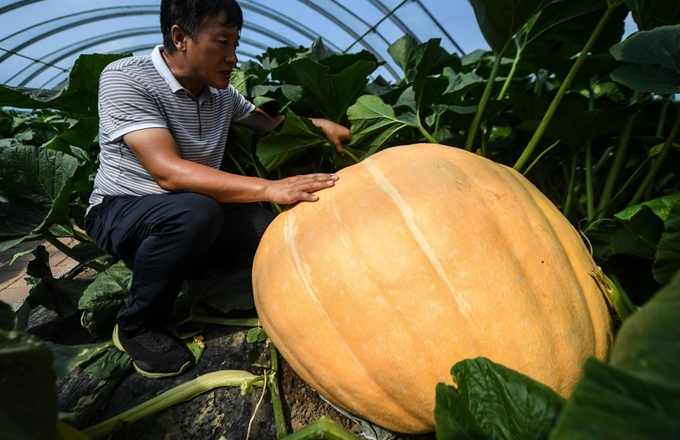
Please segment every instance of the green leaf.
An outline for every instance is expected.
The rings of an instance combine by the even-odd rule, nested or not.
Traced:
[[[680,74],[658,66],[652,65],[629,65],[620,67],[613,72],[611,76],[617,82],[637,91],[647,93],[654,93],[664,95],[670,95],[680,93]]]
[[[502,54],[512,39],[529,20],[537,13],[554,0],[527,0],[523,1],[509,0],[469,0],[474,10],[479,27],[485,39],[496,55]]]
[[[241,70],[235,69],[230,77],[229,83],[242,95],[248,97],[248,90],[247,77],[245,73]]]
[[[48,309],[55,311],[59,317],[68,317],[78,312],[78,307],[79,301],[90,284],[91,280],[69,279],[41,278],[31,290],[27,299],[28,303],[34,308],[41,305]]]
[[[91,373],[96,378],[100,380],[105,380],[114,377],[120,376],[132,368],[132,361],[130,357],[127,353],[121,351],[114,346],[109,346],[103,353],[103,354],[94,358],[83,366],[84,371]]]
[[[351,130],[353,134],[353,138],[347,146],[348,148],[363,152],[369,155],[375,152],[391,137],[398,131],[409,125],[403,121],[397,119],[393,108],[384,103],[382,99],[376,96],[366,95],[361,97],[357,100],[356,104],[349,108],[347,112],[348,117],[352,124]]]
[[[652,381],[646,381],[615,367],[590,357],[585,363],[584,376],[578,383],[563,411],[554,430],[550,434],[549,440],[625,439],[630,440],[668,439],[677,437],[680,432],[680,388]],[[639,312],[626,321],[625,325],[637,316]]]
[[[680,272],[677,272],[669,284],[661,289],[635,314],[624,322],[613,345],[609,365],[592,358],[586,362],[584,376],[577,385],[551,438],[556,439],[604,438],[647,439],[675,438],[680,432],[680,379],[676,373],[680,368],[680,346],[677,342],[680,335]]]
[[[73,155],[72,147],[78,147],[84,151],[89,152],[91,146],[98,134],[98,127],[99,121],[98,117],[83,117],[62,133],[54,138],[49,142],[43,145],[43,148],[62,152],[63,153]]]
[[[235,310],[249,310],[254,308],[254,304],[251,273],[251,268],[247,268],[231,273],[216,273],[204,280],[190,280],[186,282],[185,289],[192,307],[196,304],[203,303],[223,313],[228,313]]]
[[[655,279],[661,284],[665,284],[669,282],[671,278],[680,268],[680,202],[676,202],[669,214],[665,226],[665,231],[661,236],[653,269]]]
[[[17,147],[8,149],[0,153],[0,191],[7,200],[0,203],[0,236],[4,241],[15,240],[23,241],[24,238],[37,236],[53,224],[70,224],[68,200],[71,193],[70,182],[78,166],[77,159],[62,153],[36,147]]]
[[[388,52],[397,65],[402,69],[405,78],[410,80],[410,72],[415,68],[416,60],[420,58],[424,49],[410,34],[406,34],[388,47]]]
[[[77,367],[84,363],[88,362],[105,351],[112,346],[112,341],[106,341],[101,343],[71,346],[46,342],[46,345],[52,353],[53,357],[52,369],[58,377],[64,376]]]
[[[616,60],[628,64],[616,70],[611,76],[614,80],[638,91],[661,94],[671,94],[680,92],[680,25],[659,27],[652,30],[637,32],[624,41],[613,46],[610,51]]]
[[[680,283],[680,271],[677,271],[668,284],[662,288],[634,315],[626,321],[617,335],[610,358],[611,365],[632,374],[645,381],[655,382],[664,384],[669,388],[674,388],[676,393],[680,393],[680,379],[677,374],[680,369],[680,345],[678,341],[680,337]],[[680,411],[680,400],[674,405]],[[675,420],[680,427],[680,417]]]
[[[434,414],[437,440],[485,440],[488,438],[484,433],[478,424],[469,408],[467,403],[456,389],[443,383],[439,383],[436,388],[436,404]]]
[[[615,214],[614,217],[621,220],[628,220],[645,207],[651,209],[653,213],[665,222],[671,210],[680,199],[680,194],[677,193],[644,202],[627,208],[620,212]]]
[[[415,96],[417,115],[420,108],[432,105],[445,91],[449,85],[449,80],[444,77],[431,77],[441,54],[440,39],[430,39],[427,43],[424,51],[416,67],[416,73],[413,82],[413,89]]]
[[[290,109],[286,114],[284,123],[279,133],[271,132],[259,141],[257,147],[257,156],[267,171],[270,172],[292,162],[310,148],[324,144],[327,140],[320,128],[316,126],[307,118],[298,118]]]
[[[39,338],[28,334],[0,331],[0,388],[4,397],[0,401],[0,425],[3,439],[56,439],[57,409],[57,397],[54,372],[52,370],[52,354]]]
[[[77,114],[97,116],[97,102],[99,77],[103,69],[110,63],[118,59],[132,55],[130,54],[89,54],[80,56],[75,63],[63,89],[55,90],[33,89],[0,85],[0,106],[30,109],[55,109]]]
[[[680,9],[677,0],[626,0],[626,5],[631,12],[633,18],[640,30],[650,30],[662,26],[680,24]]]
[[[255,327],[248,330],[247,335],[247,343],[253,343],[264,342],[267,338],[266,333],[262,327]]]
[[[303,89],[303,95],[312,102],[317,109],[328,119],[335,122],[339,122],[345,114],[347,109],[363,91],[368,81],[367,77],[377,68],[378,63],[370,61],[361,60],[339,73],[328,74],[330,68],[308,58],[301,58],[279,66],[271,72],[273,79],[294,85],[301,85]]]
[[[117,313],[120,308],[129,296],[132,272],[121,260],[98,275],[96,279],[87,287],[78,303],[78,308],[84,311],[81,322],[92,335],[107,334],[113,330]]]
[[[452,367],[451,372],[458,386],[457,391],[461,397],[460,401],[466,404],[479,427],[488,438],[497,439],[517,439],[528,440],[545,438],[553,425],[566,400],[550,388],[518,372],[484,358],[463,360]],[[472,424],[468,422],[462,426]]]
[[[602,18],[607,8],[607,2],[602,0],[582,0],[580,1],[557,1],[546,6],[541,12],[528,34],[526,45],[523,52],[524,57],[530,56],[534,57],[547,56],[556,57],[573,65],[572,57],[581,52]],[[592,54],[600,54],[608,51],[611,46],[621,41],[624,31],[624,20],[628,10],[624,8],[617,8],[612,14],[591,49]]]
[[[645,238],[634,232],[621,222],[604,221],[599,223],[587,232],[588,241],[592,246],[593,252],[593,256],[596,260],[601,262],[611,260],[614,255],[627,255],[651,261],[654,259],[657,247],[656,242]],[[663,226],[656,223],[649,225],[650,231],[657,230],[660,235]]]

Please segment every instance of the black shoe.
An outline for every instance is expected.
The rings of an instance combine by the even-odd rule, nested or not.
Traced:
[[[175,338],[165,331],[147,331],[133,337],[126,337],[116,324],[113,333],[113,342],[118,349],[125,352],[130,356],[137,371],[144,376],[152,378],[168,377],[178,375],[186,371],[192,365],[192,358],[186,347]]]

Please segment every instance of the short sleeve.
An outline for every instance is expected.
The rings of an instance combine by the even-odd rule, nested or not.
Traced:
[[[234,87],[230,85],[229,90],[233,97],[233,109],[232,120],[237,121],[241,120],[247,117],[254,111],[256,107],[237,91]]]
[[[100,127],[107,134],[109,139],[114,141],[133,131],[149,128],[167,128],[167,124],[154,98],[141,82],[130,76],[127,72],[120,70],[106,70],[101,74],[99,86],[99,105]]]

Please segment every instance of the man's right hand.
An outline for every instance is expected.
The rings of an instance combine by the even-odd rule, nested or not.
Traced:
[[[320,198],[314,194],[317,191],[334,186],[339,177],[335,174],[317,173],[315,174],[300,175],[278,180],[269,180],[265,189],[264,199],[270,202],[280,204],[289,204],[301,201],[307,201],[312,202],[316,201]]]

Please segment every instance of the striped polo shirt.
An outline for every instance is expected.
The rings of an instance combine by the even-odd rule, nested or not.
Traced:
[[[126,58],[113,62],[104,69],[100,78],[99,89],[99,118],[100,165],[95,178],[94,189],[89,200],[90,207],[100,203],[105,195],[128,195],[137,196],[169,192],[159,186],[123,140],[124,135],[133,131],[151,128],[167,128],[177,143],[182,158],[215,168],[221,165],[231,121],[245,118],[256,108],[231,86],[220,90],[206,86],[197,100],[188,90],[184,89],[173,75],[163,59],[158,45],[150,55]]]

